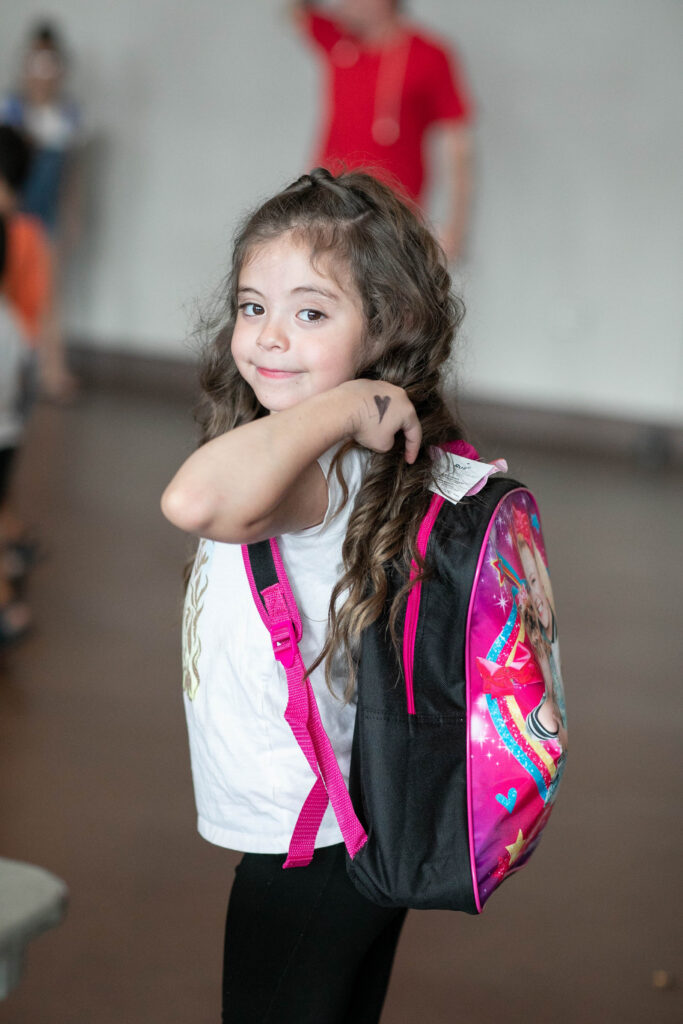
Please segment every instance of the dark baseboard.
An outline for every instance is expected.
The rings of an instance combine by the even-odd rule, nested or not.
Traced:
[[[125,391],[129,393],[155,395],[161,398],[186,400],[194,402],[198,396],[198,387],[196,365],[192,361],[168,358],[161,358],[122,351],[98,349],[79,344],[71,344],[68,349],[69,365],[87,390]]]
[[[536,448],[591,453],[595,455],[631,458],[654,467],[683,464],[683,428],[650,422],[623,419],[584,413],[516,405],[465,396],[459,403],[462,417],[473,438],[481,437],[489,442],[519,444]]]
[[[505,445],[520,444],[535,448],[583,452],[633,459],[655,466],[683,465],[683,427],[545,408],[516,405],[464,395],[459,402],[460,414],[474,442],[478,441],[489,450],[494,446],[503,452]],[[191,361],[139,355],[127,352],[96,349],[80,344],[69,346],[69,361],[87,389],[124,391],[194,404],[198,397],[196,365]]]

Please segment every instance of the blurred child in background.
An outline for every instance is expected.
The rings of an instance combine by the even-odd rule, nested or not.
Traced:
[[[19,407],[21,384],[22,343],[15,319],[2,292],[7,250],[7,231],[4,218],[0,218],[0,508],[4,507],[7,499],[10,477],[15,455],[22,433],[22,423]],[[0,647],[21,637],[30,624],[30,613],[27,607],[16,599],[10,576],[10,567],[0,562]]]
[[[30,170],[21,191],[21,209],[40,220],[49,238],[55,271],[55,284],[42,325],[41,364],[41,384],[44,395],[57,400],[69,400],[75,393],[76,381],[67,368],[62,323],[61,282],[65,258],[78,233],[78,195],[75,153],[80,131],[80,117],[77,106],[66,95],[64,89],[67,65],[65,48],[55,27],[45,22],[37,26],[30,35],[24,61],[21,83],[17,90],[6,97],[0,108],[0,121],[24,132],[32,144],[33,154]]]
[[[37,218],[19,212],[17,208],[20,194],[31,167],[31,148],[21,133],[8,125],[0,125],[0,646],[22,637],[31,622],[27,605],[17,599],[16,586],[25,576],[34,561],[36,548],[23,523],[9,505],[11,476],[27,416],[35,394],[37,348],[51,296],[51,260],[48,242]]]

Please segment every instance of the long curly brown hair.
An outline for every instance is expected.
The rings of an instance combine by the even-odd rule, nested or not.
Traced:
[[[388,618],[390,633],[397,644],[397,623],[409,588],[410,565],[415,560],[422,576],[428,571],[416,551],[417,530],[429,504],[432,475],[431,446],[463,437],[461,428],[442,398],[442,375],[463,311],[462,303],[453,296],[444,254],[416,211],[386,186],[361,171],[351,171],[335,177],[320,167],[301,177],[248,216],[237,233],[222,315],[214,320],[201,371],[202,400],[198,412],[202,444],[223,432],[267,414],[240,375],[229,348],[238,309],[237,290],[241,268],[257,246],[289,232],[310,246],[312,262],[324,259],[327,273],[339,269],[349,272],[360,296],[366,324],[362,359],[356,377],[385,380],[404,389],[415,408],[423,431],[421,450],[414,464],[405,463],[403,438],[399,436],[391,452],[369,454],[364,480],[354,504],[342,550],[343,572],[331,596],[326,644],[308,673],[323,662],[330,688],[332,653],[341,652],[348,662],[347,700],[353,693],[357,650],[363,630],[380,617],[387,599],[389,571],[395,571],[404,582],[392,602]],[[355,444],[351,439],[342,445],[333,463],[343,489],[342,459]]]

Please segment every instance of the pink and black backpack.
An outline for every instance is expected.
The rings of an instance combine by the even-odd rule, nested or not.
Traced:
[[[550,814],[566,759],[566,717],[560,667],[554,601],[537,503],[529,490],[512,480],[495,477],[454,503],[436,492],[418,533],[418,546],[431,570],[427,579],[414,585],[407,598],[399,657],[383,618],[364,632],[357,676],[357,712],[348,791],[321,724],[313,692],[298,651],[302,623],[274,539],[242,548],[255,603],[272,638],[274,654],[287,673],[289,701],[285,715],[316,777],[295,827],[285,868],[310,863],[318,828],[328,802],[332,802],[348,852],[347,870],[358,890],[380,905],[461,910],[477,914],[500,882],[528,862]],[[390,579],[389,603],[401,580]],[[449,450],[473,452],[457,442]]]

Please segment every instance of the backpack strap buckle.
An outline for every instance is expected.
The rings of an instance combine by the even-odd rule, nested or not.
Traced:
[[[298,647],[294,623],[290,620],[283,620],[272,624],[269,628],[274,656],[276,660],[282,664],[285,669],[292,669]]]

